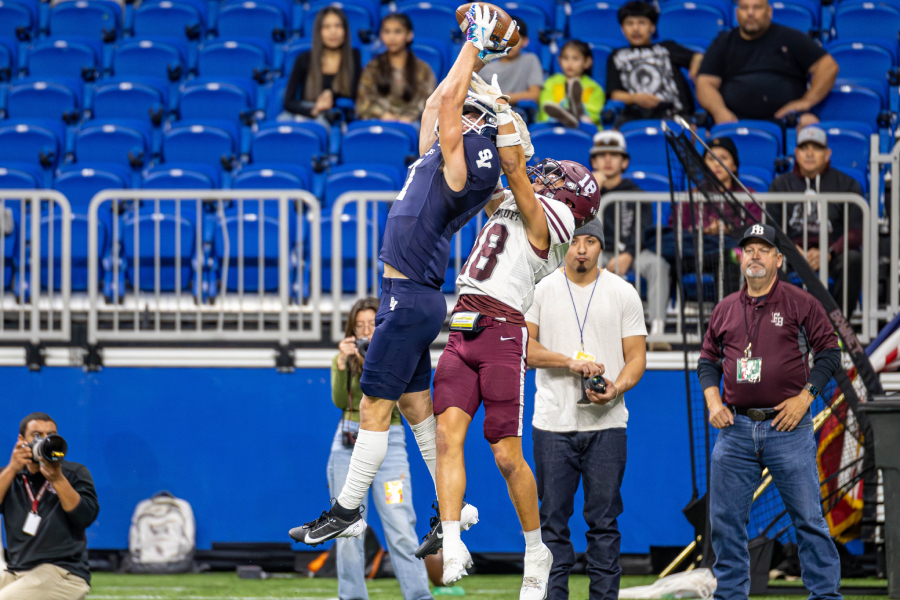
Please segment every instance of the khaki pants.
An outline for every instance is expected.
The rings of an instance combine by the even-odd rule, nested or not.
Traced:
[[[84,600],[91,588],[84,579],[52,564],[44,564],[28,571],[14,572],[4,571],[0,572],[0,600]]]

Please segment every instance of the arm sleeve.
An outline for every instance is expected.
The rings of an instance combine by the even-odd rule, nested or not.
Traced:
[[[615,62],[616,51],[607,56],[607,62],[606,71],[607,75],[606,80],[606,93],[611,95],[613,91],[626,91],[621,81],[621,75],[616,67]]]
[[[363,71],[360,81],[356,103],[356,110],[357,118],[362,120],[379,119],[383,113],[382,107],[376,102],[378,95],[373,76],[374,62],[370,62]]]
[[[841,369],[841,352],[839,348],[830,348],[814,356],[814,364],[807,381],[818,389],[822,392],[830,380]]]
[[[301,99],[302,90],[307,78],[309,67],[309,62],[310,54],[308,52],[299,54],[295,60],[285,91],[283,106],[285,110],[292,113],[307,116],[311,116],[311,110],[315,103],[307,101]]]
[[[839,348],[839,339],[837,334],[822,305],[809,294],[809,300],[806,307],[806,314],[801,323],[806,333],[808,342],[812,348],[814,355],[818,356],[821,353],[830,348]]]
[[[726,31],[722,33],[710,44],[705,53],[700,67],[699,74],[704,75],[709,75],[723,78],[726,70],[726,49],[728,37],[731,33]]]
[[[600,117],[600,114],[605,103],[605,95],[602,87],[596,81],[583,75],[582,79],[583,87],[584,110],[595,124],[602,129]]]
[[[338,408],[344,410],[348,409],[348,382],[349,370],[340,370],[337,366],[338,354],[333,358],[331,371],[332,391],[332,400],[334,405]]]
[[[672,66],[679,67],[689,68],[696,52],[673,41],[664,41],[659,44],[667,49],[669,53]]]
[[[643,307],[637,290],[632,285],[627,285],[627,289],[625,292],[625,302],[622,313],[622,338],[636,336],[647,336],[647,332],[644,317]]]
[[[550,199],[541,198],[540,201],[543,207],[550,235],[550,245],[552,246],[571,243],[575,229],[574,217],[571,212],[565,205],[560,202]]]
[[[93,480],[86,467],[82,466],[76,470],[66,475],[75,490],[81,497],[79,504],[70,512],[65,513],[72,525],[79,529],[87,529],[94,521],[99,513],[99,505]]]
[[[702,344],[700,357],[716,363],[721,363],[722,359],[718,329],[721,318],[721,304],[713,309],[704,339]]]
[[[697,372],[698,378],[700,382],[702,390],[713,387],[719,388],[723,373],[721,362],[715,362],[701,357],[698,361]]]

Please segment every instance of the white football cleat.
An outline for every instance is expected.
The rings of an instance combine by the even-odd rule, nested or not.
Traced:
[[[460,531],[468,531],[473,525],[477,524],[479,520],[478,515],[478,510],[473,504],[464,503],[461,511],[460,522]]]
[[[442,580],[445,586],[451,586],[469,574],[466,569],[471,568],[473,564],[470,553],[461,541],[457,547],[449,551],[445,547],[443,554],[443,575]]]
[[[548,586],[549,576],[553,561],[553,556],[549,549],[543,543],[539,551],[532,553],[526,552],[524,563],[524,575],[519,600],[546,600],[548,593]]]

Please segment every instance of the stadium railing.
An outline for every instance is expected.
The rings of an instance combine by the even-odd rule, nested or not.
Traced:
[[[311,193],[299,190],[112,190],[99,193],[91,201],[89,212],[88,342],[111,341],[156,342],[224,341],[271,342],[285,346],[294,341],[317,341],[321,339],[321,214],[319,202]],[[100,240],[105,220],[110,226],[108,251],[103,255]]]
[[[49,190],[0,190],[0,341],[24,341],[35,345],[43,341],[69,341],[71,329],[70,297],[71,281],[71,211],[69,201],[59,192]]]
[[[887,164],[892,176],[891,182],[890,197],[885,199],[885,205],[889,200],[890,206],[879,205],[883,212],[879,215],[881,223],[886,226],[889,220],[889,255],[886,257],[889,261],[887,288],[887,303],[883,310],[878,308],[875,317],[889,321],[900,312],[900,215],[900,166],[900,143],[895,144],[889,153],[881,153],[874,135],[871,144],[869,173],[871,180],[870,188],[874,207],[874,202],[879,199],[879,188],[882,178],[882,167]]]
[[[862,245],[862,288],[861,301],[853,319],[860,327],[860,341],[869,341],[878,330],[877,315],[878,306],[877,289],[872,286],[877,279],[877,231],[870,214],[870,207],[865,199],[855,194],[843,193],[823,193],[812,198],[803,194],[775,193],[755,194],[756,199],[764,205],[775,203],[789,204],[802,204],[805,218],[811,202],[816,202],[818,214],[827,214],[829,204],[843,204],[845,216],[851,204],[862,210],[863,220]],[[674,215],[679,215],[679,205],[687,211],[686,202],[670,203],[671,197],[668,192],[648,193],[617,193],[605,194],[601,200],[599,215],[610,205],[636,203],[654,203],[657,223],[641,223],[640,211],[635,211],[635,231],[641,232],[650,229],[653,234],[656,257],[662,257],[663,234],[669,224],[658,216],[664,214],[663,207],[668,207]],[[674,297],[675,319],[675,332],[647,336],[648,341],[678,343],[682,342],[681,300],[679,286],[675,285]],[[829,287],[828,262],[828,237],[822,236],[819,241],[820,256],[819,275],[824,286]],[[725,244],[725,234],[720,229],[717,248],[718,259],[721,265],[730,260],[730,251]],[[615,207],[616,212],[614,240],[605,241],[618,260],[620,232],[618,214],[619,209]],[[846,315],[848,303],[846,296],[848,271],[846,250],[843,255],[844,298],[836,299]],[[635,247],[634,272],[638,272],[641,251],[649,245],[638,234]],[[721,276],[715,284],[715,302],[720,301],[726,294]],[[788,213],[785,206],[782,210],[782,229],[787,230]],[[845,251],[847,247],[847,219],[844,219],[844,229]],[[636,276],[634,284],[640,292],[641,278]],[[696,315],[696,311],[686,310],[686,319]],[[807,239],[805,235],[802,246],[805,251],[809,248]],[[746,194],[735,194],[739,200],[747,199]],[[699,241],[703,245],[703,233],[699,231]]]

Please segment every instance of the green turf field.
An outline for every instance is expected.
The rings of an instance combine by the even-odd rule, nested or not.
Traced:
[[[303,578],[256,580],[239,580],[235,574],[218,573],[154,576],[99,573],[93,576],[93,588],[88,600],[274,600],[291,597],[296,600],[324,600],[337,597],[337,581],[333,579],[313,579]],[[465,598],[471,600],[517,599],[521,578],[513,575],[484,575],[467,577],[461,586],[466,591]],[[396,579],[380,579],[369,582],[370,600],[402,600]],[[570,599],[575,600],[586,600],[588,596],[588,578],[584,576],[572,576],[570,584]],[[627,576],[622,578],[622,587],[650,584],[655,580],[654,576]],[[847,580],[844,585],[887,585],[883,580]],[[885,600],[887,596],[844,596],[848,600]],[[768,600],[780,599],[803,600],[804,595],[764,596]]]

